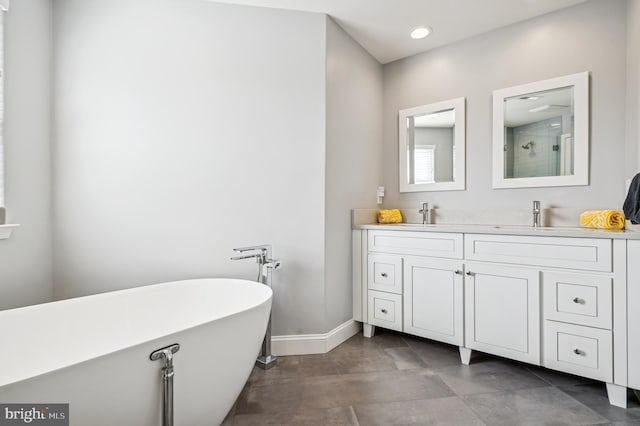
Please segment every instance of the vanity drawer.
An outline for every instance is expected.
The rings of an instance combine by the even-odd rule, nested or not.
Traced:
[[[545,321],[544,330],[544,340],[545,344],[544,357],[544,366],[553,369],[607,382],[613,382],[612,341],[612,331],[561,323],[550,321]]]
[[[527,265],[610,272],[612,268],[612,243],[611,239],[577,238],[499,235],[465,234],[465,259],[472,260]]]
[[[402,257],[389,255],[375,254],[368,255],[368,289],[401,294],[402,292]]]
[[[402,331],[402,297],[401,295],[368,290],[368,323],[377,326],[398,331]]]
[[[388,231],[370,230],[368,233],[368,248],[369,252],[377,252],[408,255],[414,255],[462,259],[463,255],[463,241],[462,234],[450,233],[403,231]]]
[[[612,281],[611,277],[551,272],[543,272],[544,314],[545,319],[553,320],[606,329],[612,329]]]

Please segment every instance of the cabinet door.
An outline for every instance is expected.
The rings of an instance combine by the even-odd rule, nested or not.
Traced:
[[[406,257],[404,261],[404,332],[411,334],[461,346],[463,342],[463,264],[458,261]]]
[[[466,330],[465,347],[533,364],[540,365],[540,284],[539,271],[484,264],[467,264],[465,275],[465,299]]]

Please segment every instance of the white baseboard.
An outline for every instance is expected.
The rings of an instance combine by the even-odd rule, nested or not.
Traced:
[[[362,328],[361,323],[353,320],[349,320],[325,334],[294,335],[276,336],[272,336],[272,353],[277,356],[316,354],[320,354],[328,352],[348,339],[359,332]]]

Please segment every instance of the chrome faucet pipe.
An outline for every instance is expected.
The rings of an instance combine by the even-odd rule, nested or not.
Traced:
[[[150,354],[150,361],[162,360],[163,362],[162,374],[163,384],[163,407],[162,426],[173,426],[174,415],[173,380],[174,373],[173,360],[173,355],[180,350],[180,344],[174,344],[169,346],[159,349]]]
[[[541,225],[540,220],[541,214],[540,201],[533,201],[533,227],[538,229]]]
[[[419,213],[422,214],[422,221],[423,225],[429,223],[430,223],[429,210],[429,205],[427,202],[423,202],[422,205],[422,209],[419,210]]]

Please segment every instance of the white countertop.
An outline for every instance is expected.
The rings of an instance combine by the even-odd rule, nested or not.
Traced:
[[[601,238],[620,239],[640,239],[640,232],[627,230],[608,230],[579,227],[546,227],[534,228],[530,226],[504,225],[440,224],[416,224],[403,223],[399,224],[366,224],[354,225],[352,229],[368,229],[400,231],[443,232],[463,233],[486,234],[517,235],[559,237]]]

